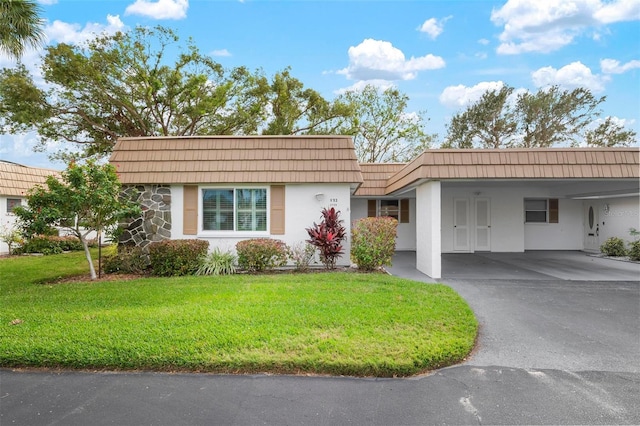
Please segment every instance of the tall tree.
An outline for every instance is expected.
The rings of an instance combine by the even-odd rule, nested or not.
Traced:
[[[578,146],[584,143],[591,146],[610,146],[629,145],[634,143],[636,134],[607,118],[597,129],[588,130],[588,125],[593,122],[600,114],[599,106],[605,101],[605,97],[595,97],[587,88],[578,88],[571,90],[563,90],[556,86],[539,90],[535,93],[525,92],[518,95],[515,102],[510,102],[509,97],[513,95],[513,88],[506,86],[499,90],[487,91],[480,99],[452,117],[448,127],[448,132],[443,148],[493,148],[514,147],[528,148],[564,145]]]
[[[585,132],[585,142],[587,146],[600,147],[629,146],[638,142],[636,132],[632,130],[627,130],[620,124],[614,121],[612,117],[608,117],[594,129],[589,130]]]
[[[472,104],[464,111],[453,116],[449,125],[446,141],[443,147],[452,148],[472,148],[476,146],[484,148],[499,148],[511,145],[516,134],[518,126],[514,111],[508,102],[510,96],[513,92],[513,87],[504,86],[498,90],[491,90],[484,93],[479,100]]]
[[[342,125],[340,132],[353,135],[357,156],[361,162],[404,162],[409,161],[429,147],[434,135],[426,134],[424,113],[411,113],[407,112],[409,97],[395,88],[389,88],[383,91],[371,85],[367,85],[360,91],[348,91],[338,98],[345,103],[351,105],[353,112]]]
[[[110,152],[118,137],[129,136],[158,136],[212,134],[254,134],[263,119],[268,85],[265,78],[242,67],[225,71],[222,66],[199,52],[191,40],[179,53],[174,63],[169,65],[168,53],[178,44],[179,38],[173,31],[160,26],[152,29],[139,27],[132,32],[98,37],[83,46],[65,44],[49,47],[42,66],[43,76],[50,89],[38,88],[24,67],[0,70],[0,111],[12,131],[36,130],[41,138],[41,147],[49,142],[62,140],[77,143],[84,147],[84,155],[103,155]]]
[[[561,89],[557,86],[553,86],[547,89],[543,89],[534,94],[528,92],[518,95],[517,107],[521,129],[522,140],[517,146],[528,148],[539,147],[548,147],[567,142],[575,142],[580,138],[585,127],[599,115],[597,108],[606,98],[595,98],[587,88],[577,88],[571,91]]]
[[[326,100],[316,91],[310,88],[305,88],[302,82],[290,75],[290,69],[288,68],[275,74],[269,87],[267,110],[267,122],[262,133],[269,135],[287,135],[320,133],[327,134],[334,134],[342,121],[352,113],[350,107],[339,100],[331,102]]]
[[[0,51],[5,53],[17,59],[21,58],[24,52],[27,47],[41,47],[44,43],[45,37],[43,27],[43,21],[40,17],[41,13],[41,9],[36,1],[30,0],[2,0],[0,3]]]
[[[60,180],[50,175],[46,181],[46,187],[36,186],[29,193],[27,199],[27,207],[16,207],[15,212],[26,235],[41,233],[52,225],[67,229],[81,241],[87,259],[92,280],[96,279],[96,274],[88,244],[88,235],[94,232],[99,233],[116,224],[120,219],[140,213],[140,207],[129,200],[120,198],[121,187],[114,167],[109,164],[101,165],[89,160],[85,165],[71,163],[63,173]]]

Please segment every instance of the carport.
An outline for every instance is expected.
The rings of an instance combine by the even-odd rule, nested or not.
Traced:
[[[640,263],[611,259],[580,251],[541,250],[515,253],[495,253],[487,252],[465,253],[442,253],[442,280],[460,279],[465,280],[542,280],[601,281],[640,281]],[[389,272],[398,276],[422,280],[426,276],[416,269],[416,251],[400,251],[395,254],[392,267],[388,268]]]

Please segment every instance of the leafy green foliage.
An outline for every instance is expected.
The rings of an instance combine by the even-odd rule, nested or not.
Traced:
[[[28,194],[28,207],[16,207],[14,212],[19,218],[24,234],[28,237],[43,233],[53,225],[63,228],[80,240],[84,248],[92,278],[97,278],[88,245],[87,236],[93,232],[101,232],[109,227],[116,225],[120,219],[139,213],[141,208],[134,203],[119,198],[121,187],[114,167],[109,164],[100,165],[91,160],[82,166],[72,161],[59,180],[50,175],[46,180],[46,187],[36,185]]]
[[[217,247],[205,257],[195,275],[230,275],[236,273],[236,264],[237,260],[235,255],[229,251],[223,251],[218,247]]]
[[[390,266],[395,249],[398,221],[390,217],[370,217],[358,220],[354,225],[352,229],[351,248],[351,258],[353,262],[357,264],[359,269],[370,271],[377,269],[383,266]]]
[[[285,243],[280,240],[264,238],[259,238],[240,241],[236,245],[236,249],[238,256],[238,264],[240,268],[253,272],[259,272],[286,265],[287,259],[288,248]]]
[[[75,236],[61,236],[39,235],[35,235],[26,240],[20,248],[15,250],[16,254],[31,253],[40,253],[45,255],[58,254],[67,251],[83,251],[83,244]],[[88,241],[89,246],[96,246],[96,241]]]
[[[142,248],[138,247],[119,245],[114,253],[109,254],[104,257],[103,264],[103,268],[106,273],[142,274],[148,270],[149,266],[148,256],[143,252]]]
[[[605,101],[605,97],[597,98],[587,89],[562,90],[557,86],[540,89],[535,93],[523,92],[514,97],[512,87],[505,86],[498,90],[487,91],[480,99],[452,117],[443,147],[448,148],[526,148],[551,147],[568,143],[577,146],[584,142],[591,146],[626,146],[635,142],[635,132],[625,129],[608,118],[595,129],[587,131],[587,126],[595,120],[600,114],[598,107]]]
[[[300,271],[304,271],[308,270],[310,266],[314,259],[316,251],[315,247],[307,242],[300,242],[289,248],[289,252],[288,254],[289,258],[294,264],[296,270]]]
[[[335,273],[248,275],[235,275],[220,277],[194,277],[150,278],[122,281],[44,285],[59,277],[82,272],[82,256],[71,253],[46,257],[16,257],[0,259],[0,366],[99,369],[123,369],[244,373],[299,373],[389,377],[407,376],[462,361],[473,348],[477,330],[477,322],[472,311],[462,298],[446,285],[421,283],[381,274]],[[8,325],[18,318],[21,324]]]
[[[265,95],[269,88],[266,79],[241,67],[227,71],[207,55],[201,54],[193,42],[188,40],[185,49],[178,45],[179,38],[172,30],[161,27],[152,28],[139,27],[129,32],[100,36],[84,45],[74,45],[63,43],[48,47],[42,66],[43,78],[50,88],[46,90],[38,88],[24,67],[0,72],[0,105],[13,132],[38,131],[41,147],[52,141],[64,140],[84,146],[84,156],[109,154],[118,137],[126,136],[153,136],[215,134],[227,135],[255,133],[264,115]]]
[[[348,91],[339,97],[339,101],[351,106],[353,113],[342,126],[341,133],[353,135],[357,158],[362,162],[404,162],[409,161],[429,147],[430,143],[436,137],[426,133],[424,113],[415,113],[409,114],[407,110],[409,99],[407,95],[394,88],[389,88],[383,91],[372,85],[367,85],[360,91]]]
[[[45,37],[44,30],[44,20],[40,18],[42,10],[38,3],[33,0],[4,0],[0,2],[0,51],[18,59],[22,57],[26,47],[32,47],[36,48],[44,44]]]
[[[329,209],[324,208],[321,212],[322,222],[318,224],[314,222],[313,227],[305,229],[311,238],[305,241],[316,247],[319,252],[320,259],[327,269],[334,269],[338,258],[343,254],[342,242],[345,237],[346,230],[343,225],[343,220],[339,219],[340,211],[336,211],[333,207]]]
[[[209,241],[194,239],[185,239],[183,240],[165,240],[153,243],[149,245],[149,254],[151,266],[151,274],[157,276],[174,276],[191,275],[196,273],[208,251]]]
[[[635,240],[630,243],[630,247],[628,251],[628,255],[631,260],[636,261],[640,261],[640,240]]]
[[[17,227],[7,224],[9,225],[0,225],[0,241],[4,242],[8,246],[8,250],[9,254],[13,254],[15,248],[21,245],[24,241],[22,235],[20,231]]]
[[[600,251],[604,254],[608,256],[626,256],[627,253],[624,240],[618,237],[609,237],[600,247]]]

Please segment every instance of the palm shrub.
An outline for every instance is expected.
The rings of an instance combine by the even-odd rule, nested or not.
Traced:
[[[238,256],[238,266],[241,268],[251,272],[259,272],[286,265],[288,249],[287,245],[281,240],[265,238],[259,238],[240,241],[236,245],[236,249]]]
[[[177,276],[194,274],[200,267],[202,258],[207,255],[209,243],[208,241],[193,239],[185,239],[183,240],[165,240],[160,242],[156,242],[149,245],[149,255],[151,266],[151,274],[158,276]]]
[[[341,244],[345,236],[346,230],[342,224],[343,220],[339,219],[340,211],[336,211],[333,207],[329,209],[324,208],[321,212],[322,222],[318,224],[314,222],[313,227],[305,229],[309,235],[310,239],[305,241],[317,248],[319,252],[320,259],[327,269],[334,269],[337,260],[344,252]]]
[[[217,247],[202,260],[202,263],[196,273],[196,275],[230,275],[236,273],[236,257],[231,251],[223,251]]]
[[[618,237],[609,237],[600,247],[601,252],[608,256],[626,256],[627,252],[625,246],[624,240]]]
[[[387,217],[369,217],[358,220],[353,226],[351,236],[351,261],[357,264],[359,269],[370,271],[380,268],[386,265],[390,266],[395,249],[398,222],[395,218]]]

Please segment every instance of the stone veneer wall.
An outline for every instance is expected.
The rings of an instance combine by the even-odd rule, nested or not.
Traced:
[[[139,217],[133,218],[125,223],[119,224],[125,228],[119,239],[119,244],[141,247],[144,250],[150,243],[160,241],[171,238],[171,191],[169,186],[157,185],[138,185],[124,187],[122,194],[127,198],[138,203],[141,207],[142,213]]]

